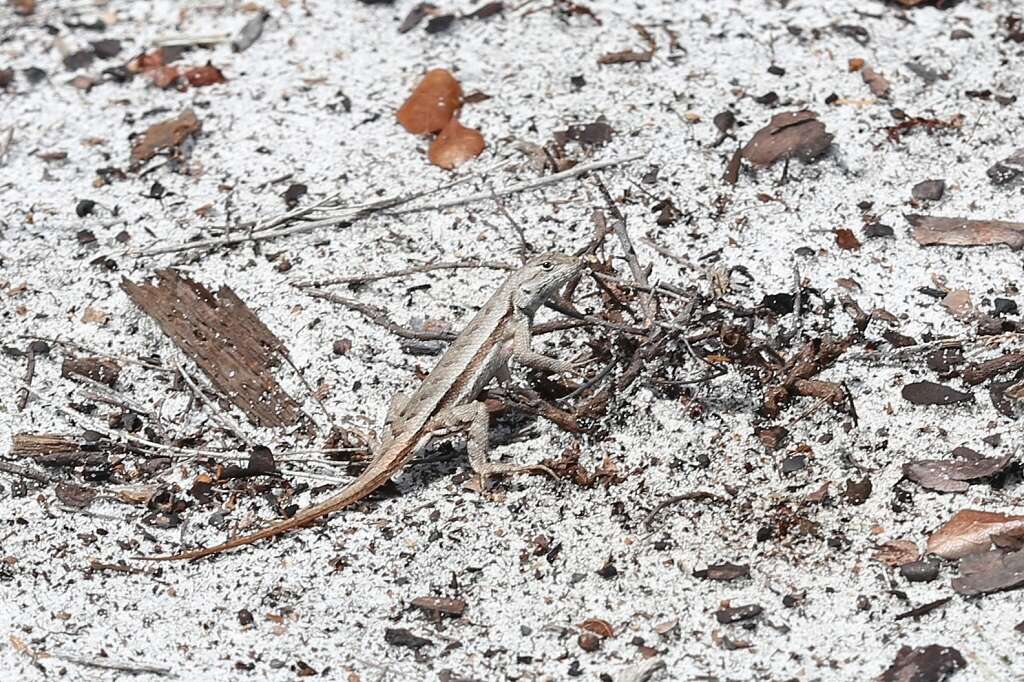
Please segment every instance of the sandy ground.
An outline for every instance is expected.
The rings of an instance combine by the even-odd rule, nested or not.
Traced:
[[[61,55],[102,37],[124,41],[121,56],[82,69],[93,76],[145,49],[161,34],[235,32],[254,15],[241,3],[43,2],[29,19],[0,8],[0,65],[17,71],[0,102],[0,142],[15,129],[0,169],[0,337],[4,346],[26,347],[21,333],[68,339],[116,356],[177,356],[169,341],[117,286],[175,264],[210,286],[229,284],[283,340],[311,382],[330,384],[325,405],[340,423],[365,426],[382,418],[391,392],[408,387],[432,359],[407,355],[396,338],[357,315],[295,291],[291,280],[383,270],[432,259],[515,259],[513,233],[492,202],[401,217],[384,215],[260,244],[154,257],[117,256],[115,271],[89,263],[100,253],[119,250],[122,230],[138,248],[207,236],[211,226],[279,214],[290,182],[308,185],[307,203],[338,191],[352,203],[434,187],[453,178],[425,161],[426,142],[399,129],[393,113],[427,67],[451,67],[467,89],[491,96],[465,108],[462,120],[484,132],[489,149],[455,175],[478,175],[431,201],[537,177],[514,147],[517,141],[542,143],[569,124],[605,117],[616,133],[594,160],[645,152],[646,158],[602,173],[637,239],[646,235],[684,260],[675,262],[640,243],[640,255],[662,280],[695,285],[709,262],[745,267],[754,279],[734,296],[749,303],[793,287],[793,265],[825,301],[850,292],[866,311],[880,306],[899,319],[898,331],[922,341],[942,335],[970,337],[974,330],[918,288],[940,285],[969,291],[978,310],[990,311],[994,297],[1019,298],[1020,256],[1005,247],[923,249],[910,238],[904,212],[1022,220],[1020,185],[994,186],[985,171],[1020,145],[1021,103],[966,97],[965,90],[1024,95],[1021,45],[1002,39],[1013,0],[906,11],[876,1],[587,2],[601,23],[534,4],[484,21],[468,20],[439,35],[396,29],[414,3],[274,2],[262,38],[241,54],[224,44],[185,54],[184,64],[215,63],[229,81],[184,92],[156,89],[143,77],[76,90]],[[885,366],[842,362],[823,377],[848,383],[860,421],[823,409],[794,424],[788,447],[768,453],[753,434],[760,389],[735,371],[696,387],[688,405],[641,383],[614,403],[599,437],[580,438],[583,464],[591,469],[610,459],[624,480],[591,489],[538,477],[512,478],[483,495],[463,489],[465,459],[413,467],[396,478],[397,493],[332,517],[327,525],[194,564],[128,564],[139,571],[91,570],[90,565],[217,541],[278,516],[262,495],[240,493],[232,509],[194,504],[181,527],[163,531],[140,523],[147,510],[118,500],[114,483],[93,483],[100,497],[85,511],[65,507],[47,486],[3,474],[0,667],[6,679],[126,679],[129,675],[54,656],[153,665],[188,679],[294,679],[306,675],[355,680],[637,679],[643,665],[665,664],[651,679],[864,680],[881,674],[902,646],[954,646],[968,663],[955,680],[1021,679],[1020,592],[964,600],[949,589],[950,564],[934,582],[911,583],[870,556],[882,541],[906,538],[918,543],[959,508],[1024,513],[1019,480],[941,495],[900,480],[902,463],[968,446],[987,454],[1011,452],[1022,443],[1018,426],[994,410],[982,388],[975,404],[917,408],[899,397],[902,383],[936,378],[919,357]],[[714,114],[732,110],[743,141],[778,111],[816,110],[836,138],[832,150],[816,164],[742,174],[735,188],[720,181],[734,141],[715,147]],[[348,293],[386,308],[401,323],[429,317],[459,325],[498,283],[492,270],[429,273]],[[50,398],[15,407],[24,359],[0,359],[0,453],[16,432],[74,433],[105,421],[108,405],[74,423],[53,407],[82,400],[54,352],[38,362],[34,384]],[[506,206],[535,245],[573,251],[589,238],[591,211],[603,203],[588,180],[572,180],[506,199]],[[191,106],[203,124],[185,160],[96,187],[97,168],[129,166],[129,135]],[[127,366],[118,389],[187,433],[213,430],[209,415],[142,368]],[[559,455],[573,437],[542,421],[496,451],[505,460],[534,462]],[[958,131],[886,140],[894,108],[928,118],[965,117]],[[600,54],[644,45],[631,25],[668,25],[680,41],[674,51],[661,27],[650,28],[659,46],[650,63],[598,66]],[[464,617],[439,620],[409,605],[422,596],[452,597],[466,602]],[[848,332],[849,318],[815,300],[804,332]],[[877,100],[847,63],[860,57],[891,81],[890,100]],[[615,633],[591,653],[578,644],[579,624],[592,617],[611,623]],[[758,531],[790,513],[816,524],[811,532],[758,540]],[[694,571],[721,562],[750,565],[750,577],[722,583],[694,577]],[[291,481],[335,487],[345,473],[294,462]],[[643,522],[660,501],[691,489],[716,492],[729,503],[683,502]],[[184,500],[200,467],[178,463],[147,481],[179,486]],[[246,427],[246,437],[281,451],[305,444],[298,435]],[[913,184],[944,177],[945,198],[915,209],[910,203]],[[763,606],[758,619],[721,625],[714,614],[723,604]],[[874,487],[866,502],[855,506],[840,494],[847,482],[868,475]],[[684,216],[672,226],[658,226],[650,206],[669,196]],[[868,239],[863,236],[864,201],[896,237]],[[385,641],[390,627],[432,640],[417,651]],[[920,619],[893,620],[897,614],[948,595],[952,601]],[[835,229],[851,228],[864,244],[852,252],[836,247]],[[807,466],[783,476],[780,462],[803,446]],[[111,23],[103,34],[66,25],[98,16]],[[828,480],[833,498],[821,505],[802,501]],[[914,61],[942,75],[930,84],[907,68]],[[803,398],[775,422],[786,424],[813,404]],[[571,355],[580,337],[570,335],[548,352]],[[280,378],[292,395],[307,395],[291,373]],[[867,44],[833,27],[862,25]],[[33,86],[22,73],[33,65],[48,75]],[[303,406],[326,432],[326,421],[309,398]],[[74,210],[82,198],[99,204],[82,219]],[[339,337],[353,341],[344,357],[330,351]],[[754,100],[772,90],[780,97],[774,108]],[[162,199],[146,198],[156,181],[167,190]],[[82,484],[80,471],[50,473]],[[82,229],[94,231],[96,243],[79,244]],[[454,1],[445,8],[469,12],[474,4]],[[506,157],[513,165],[479,175]],[[637,184],[656,165],[656,183]]]

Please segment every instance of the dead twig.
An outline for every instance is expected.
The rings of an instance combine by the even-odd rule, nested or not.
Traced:
[[[0,168],[6,164],[7,156],[13,141],[15,129],[14,126],[10,126],[7,130],[5,139],[0,144]]]
[[[650,512],[643,522],[643,525],[649,529],[653,520],[660,512],[669,507],[684,501],[692,500],[709,501],[719,503],[727,504],[731,501],[727,498],[709,491],[692,491],[671,497],[661,502]]]
[[[309,296],[342,305],[361,314],[369,320],[401,338],[420,341],[432,341],[439,340],[449,342],[457,336],[451,332],[431,332],[414,330],[403,327],[392,320],[384,310],[320,289],[306,289],[305,293]]]
[[[245,437],[241,427],[230,414],[221,412],[218,406],[207,396],[203,390],[186,371],[180,360],[173,358],[172,362],[177,370],[178,374],[193,393],[208,409],[212,418],[228,433],[242,440],[250,449],[253,445],[251,441]]]
[[[527,241],[522,227],[508,211],[504,203],[494,192],[492,187],[492,197],[499,210],[510,224],[517,236],[519,241],[519,254],[522,262],[527,262],[529,255],[536,250]]]
[[[467,260],[469,261],[449,261],[429,263],[400,269],[385,271],[380,273],[356,275],[320,280],[315,280],[300,282],[292,282],[292,286],[299,288],[319,288],[332,285],[360,285],[392,278],[401,278],[416,274],[448,269],[469,269],[474,268],[504,270],[514,270],[515,266],[492,261]]]
[[[633,244],[627,229],[625,219],[623,215],[609,193],[606,187],[599,177],[595,177],[595,182],[604,198],[612,215],[613,219],[611,226],[620,243],[632,276],[638,285],[645,288],[649,288],[648,273],[640,264]],[[645,327],[651,327],[657,315],[657,307],[653,296],[649,293],[645,293],[641,298],[641,304],[645,313]]]
[[[618,158],[577,165],[570,169],[534,180],[526,181],[488,192],[482,192],[433,204],[417,206],[402,210],[389,212],[390,215],[404,215],[418,212],[438,210],[455,207],[497,197],[502,197],[555,184],[565,180],[577,177],[586,173],[632,162],[646,156],[646,152]]]
[[[53,481],[50,477],[42,473],[21,465],[10,462],[0,460],[0,472],[2,472],[27,478],[43,484],[48,484]]]
[[[133,673],[147,673],[164,676],[170,676],[174,674],[172,668],[151,664],[109,658],[105,656],[88,657],[57,651],[49,652],[49,654],[57,659],[89,667]]]
[[[27,386],[31,386],[34,377],[35,367],[35,351],[31,343],[28,348],[26,370],[24,382]],[[21,389],[17,404],[17,408],[19,412],[23,411],[26,407],[29,395],[28,390]]]

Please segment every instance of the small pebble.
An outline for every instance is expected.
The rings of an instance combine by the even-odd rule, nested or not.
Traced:
[[[937,201],[944,195],[945,187],[945,181],[941,179],[934,179],[932,180],[927,180],[917,183],[912,189],[912,197],[917,200]]]
[[[900,574],[910,582],[928,582],[933,580],[938,577],[939,569],[939,564],[935,561],[917,561],[902,565],[900,568]]]

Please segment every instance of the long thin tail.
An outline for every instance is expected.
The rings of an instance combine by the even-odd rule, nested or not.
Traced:
[[[168,561],[197,559],[276,536],[294,529],[302,527],[319,518],[348,506],[364,498],[386,483],[392,474],[404,463],[403,459],[386,464],[380,461],[372,462],[364,472],[341,491],[320,503],[300,511],[290,518],[249,535],[236,538],[216,546],[189,551],[174,555],[164,556],[137,556],[133,559],[152,561]]]

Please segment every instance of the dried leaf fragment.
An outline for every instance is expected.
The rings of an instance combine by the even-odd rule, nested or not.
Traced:
[[[920,558],[920,553],[916,544],[912,541],[903,539],[885,542],[879,547],[872,556],[873,560],[889,565],[891,567],[899,567],[916,561]]]
[[[1024,246],[1024,223],[994,220],[978,220],[920,215],[907,215],[906,219],[914,228],[912,232],[914,238],[921,246],[939,245],[962,246],[977,246],[999,244],[1006,244],[1016,251]]]
[[[455,112],[461,105],[463,92],[460,84],[450,72],[445,69],[431,69],[423,78],[397,112],[397,121],[411,133],[416,134],[435,133],[444,129],[452,119]]]
[[[430,162],[437,166],[450,170],[478,156],[484,149],[486,145],[483,137],[478,130],[462,126],[456,118],[452,118],[437,137],[431,144],[427,154]]]
[[[466,607],[466,602],[462,600],[449,598],[424,596],[416,598],[411,601],[411,605],[423,610],[457,617],[462,615]]]
[[[924,647],[912,648],[908,646],[901,647],[893,663],[877,678],[878,682],[941,682],[957,670],[966,667],[966,662],[960,652],[952,648],[932,644]]]
[[[950,460],[920,460],[907,463],[903,467],[904,476],[926,488],[942,492],[962,492],[967,490],[969,486],[968,482],[996,475],[1004,470],[1013,459],[1013,454],[1002,457],[984,457],[973,461],[964,459]]]
[[[641,51],[629,49],[604,54],[597,59],[599,65],[607,65],[629,63],[641,63],[650,62],[656,50],[657,45],[651,33],[644,27],[639,24],[633,27],[639,34],[642,40],[648,45],[648,49]]]
[[[905,385],[901,393],[903,398],[915,405],[947,405],[964,402],[973,402],[974,398],[972,394],[958,391],[950,387],[928,381],[922,381]]]
[[[589,618],[578,625],[581,629],[592,633],[602,638],[610,638],[614,636],[614,630],[610,623],[602,619],[594,618]]]
[[[184,70],[183,75],[191,87],[202,87],[227,82],[223,74],[219,69],[208,62],[205,66],[194,67]]]
[[[725,562],[720,564],[713,564],[704,569],[699,569],[694,571],[693,575],[698,578],[716,581],[730,581],[750,576],[749,565],[745,564],[741,565]]]
[[[68,482],[61,482],[56,485],[55,492],[57,498],[64,504],[71,507],[80,509],[88,507],[96,497],[96,491],[92,488]]]
[[[951,585],[956,592],[962,595],[972,596],[1013,589],[1024,586],[1024,550],[1006,553],[996,549],[986,553],[962,558],[959,565],[960,576],[951,580]]]
[[[808,110],[775,114],[766,126],[756,132],[753,137],[741,150],[742,157],[757,167],[767,167],[782,159],[798,158],[806,162],[812,161],[826,152],[832,143],[833,135],[826,132],[825,124],[818,120],[816,113]]]
[[[844,250],[855,250],[860,248],[861,244],[853,231],[847,228],[840,228],[835,231],[836,242],[839,247]]]
[[[869,87],[873,95],[880,98],[884,98],[888,97],[890,90],[890,84],[884,76],[876,71],[870,66],[865,65],[861,70],[862,79]]]
[[[945,559],[956,559],[988,550],[992,543],[993,536],[1024,537],[1024,516],[1012,515],[968,509],[957,512],[951,519],[928,538],[927,551]]]
[[[156,155],[160,151],[177,149],[190,137],[196,134],[200,129],[200,123],[191,109],[187,109],[178,116],[155,124],[149,127],[143,135],[134,141],[131,153],[131,160],[136,166]]]

